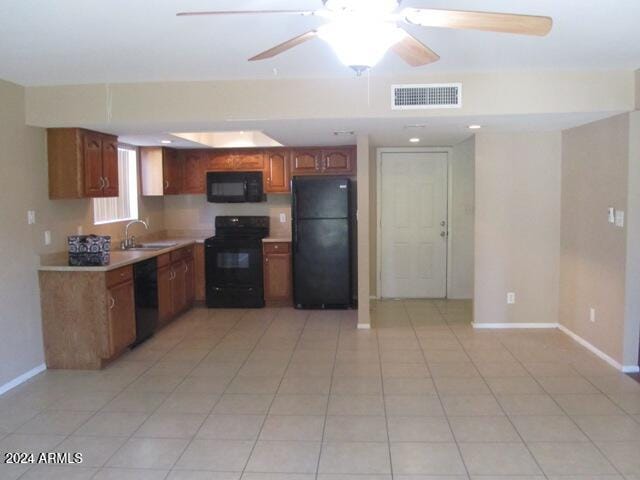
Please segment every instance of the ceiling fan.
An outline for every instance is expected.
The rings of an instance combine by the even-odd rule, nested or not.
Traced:
[[[359,74],[373,67],[390,48],[407,63],[415,67],[435,62],[441,57],[409,33],[401,24],[407,24],[420,26],[478,30],[528,35],[545,36],[552,29],[551,17],[486,12],[412,8],[399,9],[402,0],[323,0],[324,8],[317,10],[264,10],[179,12],[176,16],[281,14],[286,15],[315,16],[329,21],[318,28],[292,38],[249,59],[253,61],[271,58],[316,37],[320,38],[330,44],[342,63],[354,69]]]

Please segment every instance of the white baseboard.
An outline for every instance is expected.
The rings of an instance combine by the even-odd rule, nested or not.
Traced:
[[[371,329],[371,325],[369,324],[358,324],[357,327],[357,329],[367,330]]]
[[[564,326],[560,324],[558,327],[561,331],[569,336],[575,341],[618,370],[624,373],[636,373],[640,372],[640,367],[632,365],[622,365],[610,356],[603,352],[586,340]]]
[[[8,382],[0,386],[0,395],[1,395],[21,384],[38,374],[47,369],[44,363],[30,370]]]
[[[376,300],[379,298],[375,295],[370,295],[369,298],[371,300]]]
[[[558,323],[482,323],[472,322],[473,328],[478,329],[549,329],[558,328]]]

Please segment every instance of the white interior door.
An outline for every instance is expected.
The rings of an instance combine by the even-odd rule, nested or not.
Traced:
[[[381,158],[381,263],[381,295],[385,298],[442,298],[446,296],[447,244],[447,152],[384,152]]]

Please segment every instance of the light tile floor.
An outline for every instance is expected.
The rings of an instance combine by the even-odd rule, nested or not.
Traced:
[[[495,479],[640,479],[640,384],[620,374],[556,330],[475,331],[470,326],[471,304],[463,301],[394,301],[374,303],[374,329],[357,331],[354,311],[296,311],[292,309],[233,310],[194,309],[103,371],[47,371],[0,398],[0,452],[82,451],[85,460],[81,465],[63,466],[0,465],[0,479],[235,480],[384,480]]]

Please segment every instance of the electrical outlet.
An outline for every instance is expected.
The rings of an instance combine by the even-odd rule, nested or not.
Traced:
[[[36,222],[36,215],[35,210],[29,210],[27,213],[28,224],[31,225],[35,224]]]
[[[279,215],[279,219],[280,223],[286,223],[286,214],[284,213],[280,213]]]
[[[620,228],[624,228],[624,218],[625,214],[624,211],[619,210],[615,210],[615,225]]]
[[[507,295],[507,304],[515,304],[516,302],[515,292],[508,292]]]
[[[591,322],[595,323],[596,319],[596,311],[594,308],[590,308],[589,313],[589,318],[590,322]]]
[[[78,225],[77,228],[77,235],[83,235],[83,227],[82,225]]]
[[[45,245],[50,245],[52,241],[51,233],[52,232],[48,230],[44,232],[44,241]]]

